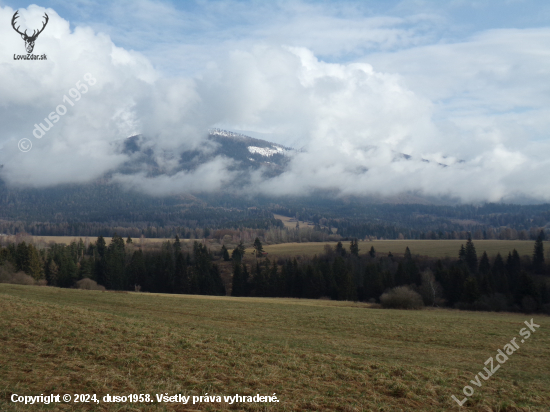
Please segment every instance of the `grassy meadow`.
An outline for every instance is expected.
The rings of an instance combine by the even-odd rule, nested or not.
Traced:
[[[386,255],[391,251],[394,255],[403,254],[407,246],[412,254],[439,258],[457,258],[460,246],[466,243],[466,240],[375,240],[373,241],[359,241],[360,254],[367,253],[373,246],[377,253]],[[533,254],[534,241],[530,240],[474,240],[474,244],[479,258],[485,250],[491,258],[500,253],[504,257],[515,248],[521,256]],[[337,242],[303,242],[301,243],[286,243],[270,245],[264,244],[263,247],[270,257],[314,256],[324,252],[325,245],[336,246]],[[73,241],[78,241],[81,237],[67,236],[33,236],[27,235],[18,239],[33,243],[38,246],[46,246],[51,242],[68,245]],[[159,247],[162,242],[175,240],[172,238],[133,238],[134,245],[141,245],[147,247]],[[218,251],[222,244],[216,240],[206,239],[207,247],[213,251]],[[546,258],[550,262],[550,241],[544,241],[544,247]],[[180,240],[190,248],[194,240],[187,239]],[[96,242],[97,237],[83,237],[84,241]],[[15,236],[6,236],[6,240],[13,242],[17,240]],[[344,248],[349,249],[349,241],[342,241]],[[253,250],[251,246],[246,250],[248,254],[253,254]],[[111,242],[112,237],[104,237],[107,244]],[[230,251],[235,245],[229,244]]]
[[[457,258],[461,245],[465,244],[467,240],[377,240],[375,241],[359,241],[360,254],[367,253],[373,246],[378,254],[386,254],[390,252],[397,254],[403,254],[408,246],[412,254],[440,258],[450,257]],[[499,253],[504,257],[515,248],[521,256],[533,254],[534,246],[534,241],[516,240],[473,240],[479,258],[485,250],[490,257],[495,256]],[[264,250],[273,256],[310,256],[322,254],[327,243],[335,248],[337,242],[306,242],[302,243],[288,243],[264,246]],[[550,242],[544,241],[546,254],[550,259]],[[344,248],[349,249],[349,242],[343,242]],[[252,253],[252,247],[246,251]]]
[[[550,320],[549,316],[500,313],[463,312],[441,309],[426,309],[419,311],[382,310],[362,303],[315,300],[217,297],[105,292],[0,284],[0,411],[56,410],[69,411],[148,411],[229,410],[266,411],[548,411],[550,403]],[[226,404],[126,403],[27,405],[9,402],[13,392],[22,395],[94,393],[101,399],[104,395],[145,394],[220,395],[277,395],[280,404]],[[540,327],[489,380],[485,380],[461,409],[450,395],[463,399],[462,388],[485,366],[484,362],[519,333],[524,321],[533,318]]]

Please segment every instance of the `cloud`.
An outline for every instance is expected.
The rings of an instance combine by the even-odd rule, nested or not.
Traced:
[[[305,3],[279,2],[264,29],[253,21],[269,6],[241,4],[245,30],[222,24],[219,44],[206,51],[220,18],[231,3],[215,3],[205,6],[206,14],[194,22],[192,13],[163,2],[157,9],[149,1],[140,1],[135,9],[127,12],[140,23],[113,28],[108,20],[102,24],[115,36],[131,32],[136,45],[149,42],[140,31],[142,23],[170,16],[154,37],[165,57],[145,48],[143,53],[117,46],[107,34],[83,25],[72,26],[53,10],[34,6],[21,10],[21,22],[33,28],[46,10],[51,20],[37,41],[35,53],[47,53],[48,61],[16,61],[11,56],[24,53],[23,42],[8,24],[0,26],[0,33],[6,40],[0,47],[0,121],[4,127],[0,134],[0,177],[12,186],[43,186],[90,181],[113,171],[113,181],[133,190],[159,195],[193,192],[216,192],[228,187],[246,194],[301,195],[324,189],[344,195],[393,196],[406,192],[430,196],[455,196],[466,202],[524,198],[550,201],[550,185],[544,177],[550,159],[548,77],[550,28],[488,30],[456,42],[432,42],[433,31],[425,28],[439,26],[441,19],[433,14],[364,17],[365,11],[356,5],[342,9]],[[218,126],[233,130],[255,131],[278,143],[305,149],[295,154],[283,175],[268,178],[259,171],[244,178],[234,171],[235,163],[225,157],[216,157],[194,170],[180,171],[179,156],[185,150],[207,151],[206,129]],[[132,157],[118,150],[126,136],[141,133],[147,137],[147,145],[164,174],[154,176],[141,172],[130,175],[115,172]],[[68,110],[40,140],[31,135],[35,125],[41,123],[63,103]],[[165,34],[183,21],[195,26],[197,37],[179,45],[180,31],[171,40]],[[155,67],[173,61],[177,68],[189,57],[192,75]],[[66,100],[79,81],[88,85],[89,91],[71,105]],[[33,149],[23,154],[16,147],[20,138],[31,138]],[[123,4],[106,8],[117,20],[124,12]],[[15,10],[0,7],[0,21],[9,21]],[[97,83],[86,82],[85,74],[90,72]],[[409,161],[400,156],[401,152],[413,156]],[[276,23],[282,24],[277,34],[273,28]]]
[[[47,55],[47,61],[13,60],[13,55],[25,54],[24,43],[9,25],[0,25],[0,35],[6,40],[0,46],[0,77],[4,80],[0,85],[0,122],[3,126],[0,136],[0,162],[3,166],[1,178],[13,185],[38,186],[91,181],[122,164],[127,158],[116,151],[116,144],[131,134],[146,133],[156,137],[158,151],[195,147],[202,140],[209,122],[199,111],[200,99],[194,91],[194,82],[188,79],[161,79],[148,60],[139,53],[125,50],[113,44],[109,37],[85,27],[77,27],[71,32],[68,23],[53,10],[32,6],[20,10],[22,27],[34,27],[46,11],[49,16],[49,23],[36,42],[34,53]],[[31,139],[33,147],[30,152],[20,153],[16,143],[23,138]],[[0,21],[10,21],[15,11],[7,7],[0,9]],[[49,130],[38,139],[32,133],[40,123]],[[80,83],[81,97],[74,91]]]
[[[200,165],[191,172],[181,171],[171,175],[163,175],[152,177],[140,172],[132,175],[118,174],[114,175],[112,181],[120,184],[124,187],[133,190],[142,191],[157,196],[176,195],[186,193],[208,193],[221,191],[227,185],[231,184],[233,180],[237,177],[237,172],[227,171],[233,165],[233,161],[225,157],[217,156],[209,161]]]

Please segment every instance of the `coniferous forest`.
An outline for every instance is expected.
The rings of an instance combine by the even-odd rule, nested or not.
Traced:
[[[38,284],[62,287],[74,287],[84,279],[92,280],[110,290],[187,294],[304,298],[378,302],[384,293],[401,286],[406,286],[421,297],[424,305],[474,310],[543,312],[550,313],[550,289],[548,285],[549,270],[544,258],[544,231],[535,240],[532,256],[520,256],[515,249],[507,255],[489,258],[485,252],[477,252],[473,239],[468,239],[457,252],[457,259],[437,259],[412,255],[407,247],[403,254],[378,254],[375,249],[361,251],[355,238],[346,249],[340,241],[335,248],[327,244],[323,254],[309,258],[280,258],[271,260],[265,256],[259,238],[254,242],[255,258],[245,257],[245,248],[242,242],[230,251],[224,246],[213,254],[203,243],[195,241],[192,245],[183,247],[178,236],[155,249],[147,249],[135,244],[130,237],[126,239],[115,235],[109,245],[100,236],[95,243],[73,242],[69,245],[53,244],[40,250],[27,242],[12,243],[0,248],[0,282],[10,274],[23,273]]]

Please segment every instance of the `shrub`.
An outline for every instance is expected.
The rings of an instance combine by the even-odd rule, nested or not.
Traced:
[[[5,263],[0,266],[0,283],[5,283],[27,285],[35,285],[35,280],[30,276],[21,271],[19,272],[15,272],[14,266],[9,263]]]
[[[419,309],[423,307],[423,301],[421,296],[416,292],[412,290],[407,286],[399,286],[381,295],[380,300],[383,308],[413,309]]]
[[[105,291],[105,287],[101,285],[98,285],[95,281],[88,278],[84,278],[74,284],[77,289],[92,290],[98,290]]]

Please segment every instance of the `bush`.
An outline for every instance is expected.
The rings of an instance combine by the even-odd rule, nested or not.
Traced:
[[[419,309],[424,306],[422,297],[416,292],[412,290],[407,286],[401,286],[393,289],[381,295],[380,300],[383,308],[413,309]]]
[[[79,289],[90,290],[98,290],[105,291],[105,287],[101,285],[98,285],[95,281],[88,278],[84,278],[75,283],[75,288]]]
[[[35,280],[30,276],[21,271],[19,272],[15,272],[14,266],[9,263],[5,263],[0,266],[0,283],[5,283],[27,285],[35,285]]]

